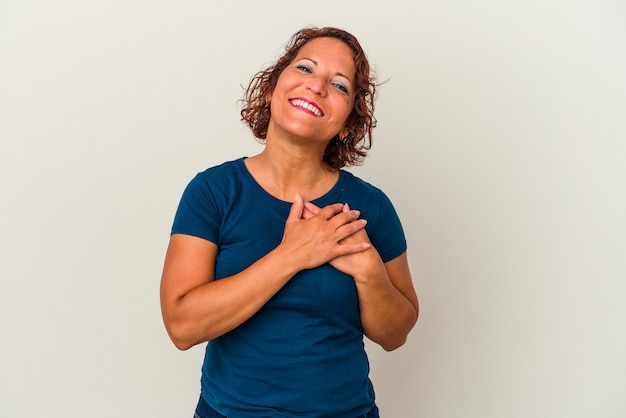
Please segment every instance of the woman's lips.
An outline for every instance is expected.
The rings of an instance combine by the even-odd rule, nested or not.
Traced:
[[[293,99],[288,100],[292,106],[296,107],[305,111],[317,117],[320,117],[324,115],[324,112],[314,103],[302,98],[297,98]]]

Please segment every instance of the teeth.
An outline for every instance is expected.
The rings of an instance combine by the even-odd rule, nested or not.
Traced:
[[[303,100],[297,99],[292,101],[292,104],[307,110],[318,116],[318,117],[322,115],[322,113],[318,108],[307,102]]]

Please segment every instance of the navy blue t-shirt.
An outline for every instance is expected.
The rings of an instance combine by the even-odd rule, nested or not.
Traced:
[[[224,415],[238,417],[321,417],[352,418],[368,411],[374,406],[374,391],[368,376],[369,364],[364,348],[356,285],[351,277],[326,264],[316,268],[299,272],[256,314],[237,328],[207,343],[202,373],[202,396],[212,408]],[[209,240],[218,246],[215,276],[216,281],[240,272],[278,246],[282,238],[285,222],[292,204],[278,199],[266,192],[252,177],[241,158],[209,169],[197,175],[187,186],[178,208],[171,234],[186,234]],[[406,240],[398,217],[390,201],[383,192],[342,169],[338,181],[328,193],[312,202],[320,207],[339,202],[361,211],[361,218],[368,220],[366,229],[370,239],[385,263],[406,252]]]

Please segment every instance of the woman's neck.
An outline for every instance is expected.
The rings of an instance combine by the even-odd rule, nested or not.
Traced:
[[[284,149],[279,149],[268,144],[260,154],[245,160],[246,166],[253,177],[266,191],[279,199],[292,202],[296,194],[300,194],[304,200],[313,200],[326,194],[334,185],[337,181],[339,172],[328,166],[323,160],[321,155],[304,150]]]

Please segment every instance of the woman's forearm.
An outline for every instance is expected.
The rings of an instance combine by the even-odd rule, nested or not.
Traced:
[[[166,327],[172,340],[177,347],[182,350],[218,337],[240,325],[252,316],[297,273],[298,267],[277,248],[240,273],[220,280],[213,280],[192,289],[167,305],[163,312]]]
[[[354,278],[358,293],[362,325],[364,333],[367,337],[388,351],[394,350],[404,344],[409,333],[417,321],[418,313],[417,299],[410,283],[410,274],[406,265],[406,255],[386,265],[379,259],[374,265],[370,265]]]
[[[302,220],[303,202],[299,197],[293,205],[286,223],[282,241],[275,249],[241,272],[230,277],[214,280],[215,261],[218,249],[214,243],[194,237],[183,235],[172,235],[166,258],[161,285],[161,299],[164,322],[171,338],[178,348],[187,349],[194,345],[217,337],[237,327],[251,317],[299,271],[317,267],[334,258],[362,252],[371,246],[366,241],[341,244],[342,240],[364,228],[365,222],[357,221],[358,211],[344,211],[341,204],[330,205],[321,210],[319,215]]]

